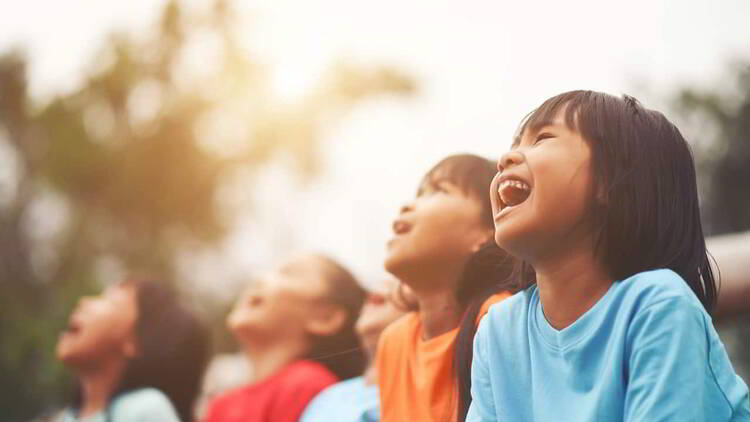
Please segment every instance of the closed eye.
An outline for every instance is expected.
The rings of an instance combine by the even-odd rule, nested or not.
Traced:
[[[446,193],[449,191],[443,183],[436,183],[433,188],[435,192]]]
[[[555,138],[555,135],[552,134],[547,132],[543,132],[543,133],[538,134],[533,144],[537,144],[545,140]]]
[[[445,181],[439,180],[434,181],[429,181],[422,186],[420,188],[417,194],[417,197],[439,193],[450,193],[450,189]]]

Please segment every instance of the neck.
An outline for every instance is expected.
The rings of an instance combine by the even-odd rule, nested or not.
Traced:
[[[562,329],[573,323],[594,305],[607,291],[613,282],[606,274],[596,260],[593,251],[589,248],[573,248],[556,257],[539,262],[534,265],[540,297],[544,310],[545,319],[556,329]]]
[[[82,401],[79,416],[83,418],[93,415],[105,409],[120,380],[125,363],[122,359],[117,359],[102,365],[84,370],[81,370],[78,374],[81,389]]]
[[[466,262],[461,262],[454,265],[434,265],[429,269],[421,268],[418,274],[404,274],[399,278],[412,289],[419,306],[419,317],[423,327],[422,340],[428,340],[445,333],[459,326],[463,310],[460,306],[455,295],[456,287]]]
[[[423,340],[429,340],[454,329],[459,325],[462,312],[455,296],[455,294],[452,290],[448,291],[426,294],[417,293],[417,297],[419,304],[419,316],[423,326],[422,337]]]
[[[252,344],[245,347],[247,356],[251,363],[252,371],[251,383],[257,383],[266,379],[275,374],[289,364],[307,353],[309,347],[306,341],[288,341],[264,345]]]
[[[371,361],[367,368],[366,368],[364,373],[363,376],[365,384],[370,385],[377,385],[377,372],[375,367],[374,362]]]

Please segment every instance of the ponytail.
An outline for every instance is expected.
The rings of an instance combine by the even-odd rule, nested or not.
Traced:
[[[498,247],[492,239],[482,245],[470,258],[466,265],[460,280],[456,294],[459,304],[465,308],[457,337],[454,360],[454,365],[458,389],[458,421],[463,422],[466,417],[471,400],[471,366],[473,355],[473,340],[476,333],[478,316],[482,306],[488,298],[495,294],[506,291],[514,293],[520,289],[519,278],[513,277],[515,273],[515,260]]]

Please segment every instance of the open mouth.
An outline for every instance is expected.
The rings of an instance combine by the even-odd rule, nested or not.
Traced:
[[[66,328],[64,330],[66,334],[75,334],[79,333],[82,329],[82,328],[81,324],[76,322],[77,321],[70,321]]]
[[[412,226],[408,223],[402,220],[395,220],[392,227],[394,234],[399,235],[404,234],[410,231]]]
[[[531,188],[527,183],[517,179],[506,179],[498,184],[498,193],[500,201],[500,211],[522,204],[528,198],[531,192]]]

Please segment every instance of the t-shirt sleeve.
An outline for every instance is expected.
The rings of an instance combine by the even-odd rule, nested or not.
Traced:
[[[114,414],[113,420],[125,422],[180,422],[179,416],[168,398],[159,390],[148,388],[131,393],[116,404],[116,408],[112,410]]]
[[[731,418],[732,409],[717,380],[710,363],[710,347],[707,317],[697,305],[684,298],[667,298],[646,306],[635,314],[628,330],[626,347],[627,381],[624,415],[624,421],[687,421],[726,420]]]
[[[480,324],[474,339],[473,359],[471,369],[471,391],[472,401],[466,418],[466,422],[489,422],[496,421],[496,415],[493,398],[492,390],[487,362],[486,338],[489,331],[488,322],[485,318]]]

